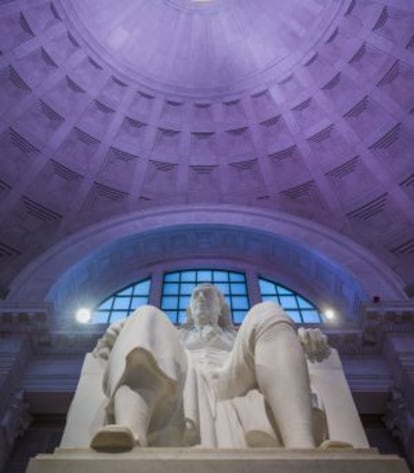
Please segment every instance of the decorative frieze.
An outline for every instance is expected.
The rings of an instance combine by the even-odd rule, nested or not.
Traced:
[[[50,318],[52,311],[52,304],[41,304],[34,306],[28,306],[17,304],[6,304],[4,303],[0,305],[0,333],[33,333],[33,330],[37,331],[48,330]]]
[[[393,302],[380,302],[366,305],[364,309],[364,314],[362,322],[362,341],[365,346],[372,346],[381,349],[384,343],[385,335],[392,333],[414,333],[414,303],[409,301],[397,301]]]

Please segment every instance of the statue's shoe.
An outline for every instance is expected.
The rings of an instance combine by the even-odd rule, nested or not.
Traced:
[[[318,448],[322,450],[335,449],[350,448],[354,448],[352,444],[343,441],[329,440],[329,439],[324,441],[320,444]]]
[[[133,433],[128,427],[114,424],[105,426],[97,431],[92,440],[90,446],[97,451],[113,453],[129,451],[129,450],[133,449],[136,444]]]
[[[250,430],[245,433],[245,437],[246,443],[249,448],[263,448],[265,447],[270,448],[281,447],[280,442],[274,437],[273,437],[268,433],[263,431],[255,430]]]

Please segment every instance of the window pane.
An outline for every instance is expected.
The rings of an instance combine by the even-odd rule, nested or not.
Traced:
[[[200,282],[212,282],[212,271],[203,270],[201,271],[197,271],[197,281]]]
[[[233,311],[233,322],[236,324],[241,324],[246,314],[246,312],[244,311]]]
[[[230,281],[239,282],[245,282],[245,275],[241,273],[229,273]]]
[[[97,311],[93,314],[91,323],[96,324],[104,323],[106,324],[108,320],[109,311]]]
[[[96,312],[102,311],[106,311],[109,318],[106,323],[123,318],[128,314],[132,313],[135,308],[141,305],[148,304],[151,280],[147,279],[142,281],[137,282],[113,295],[113,297],[106,298],[96,309]],[[101,323],[96,321],[95,322],[95,317],[93,317],[91,323]]]
[[[259,279],[259,284],[263,301],[270,300],[279,301],[279,303],[289,314],[294,321],[298,323],[321,323],[321,318],[319,312],[316,306],[298,294],[291,290],[278,284],[263,279]],[[276,293],[277,297],[277,300],[271,295]]]
[[[178,306],[178,299],[177,297],[165,296],[162,299],[162,309],[168,310],[171,309],[176,309]]]
[[[259,284],[260,288],[262,294],[276,294],[276,288],[275,284],[272,283],[264,280],[259,280]]]
[[[109,299],[99,306],[99,309],[106,310],[110,310],[112,307],[112,305],[114,298],[111,298]]]
[[[302,321],[301,316],[299,311],[292,310],[288,310],[286,311],[289,317],[291,317],[292,320],[297,323],[301,323]]]
[[[131,310],[133,310],[142,305],[144,305],[148,303],[148,298],[146,297],[141,296],[139,297],[133,297],[132,299],[131,306]]]
[[[181,282],[191,282],[196,281],[196,272],[194,271],[183,271],[181,274]]]
[[[279,303],[278,299],[276,295],[263,295],[262,297],[262,301],[271,301],[276,303],[279,304]]]
[[[230,309],[231,307],[231,301],[230,296],[226,295],[224,295],[225,302],[229,305]]]
[[[246,294],[246,289],[247,291],[246,285],[241,283],[231,283],[230,287],[232,294],[242,295]]]
[[[231,307],[231,298],[234,297],[233,302],[234,310],[239,311],[237,324],[241,321],[248,309],[248,302],[246,282],[244,274],[232,273],[222,270],[200,269],[196,270],[188,270],[175,273],[181,276],[175,279],[173,290],[170,286],[171,282],[171,273],[165,275],[162,293],[162,303],[161,308],[170,311],[176,309],[180,311],[179,319],[181,324],[186,317],[184,312],[190,302],[192,291],[196,285],[205,282],[214,284],[223,294],[228,305]],[[175,294],[179,295],[179,300],[173,301]],[[235,281],[231,284],[229,282],[230,278]]]
[[[149,281],[145,281],[136,285],[134,289],[134,294],[137,295],[143,295],[148,296],[150,288],[150,281],[148,280]]]
[[[248,301],[247,297],[243,296],[232,296],[232,308],[235,310],[243,310],[243,309],[247,311],[248,307]]]
[[[124,309],[128,310],[130,305],[130,298],[128,297],[116,297],[114,302],[113,309],[115,310]]]
[[[193,290],[196,285],[195,283],[184,283],[180,285],[181,293],[181,294],[186,295],[191,295]]]
[[[287,295],[292,294],[292,291],[282,286],[278,285],[277,286],[277,292],[282,295]]]
[[[165,311],[166,314],[173,324],[176,324],[177,322],[177,312],[175,311]]]
[[[111,323],[117,320],[119,320],[127,317],[128,313],[128,311],[113,311],[111,315]]]
[[[179,311],[178,316],[178,323],[181,324],[185,323],[187,318],[186,313],[185,311]]]
[[[228,275],[228,273],[224,271],[214,271],[213,274],[213,278],[214,282],[226,282],[229,280]]]
[[[166,282],[179,281],[180,275],[180,273],[179,272],[175,272],[173,273],[169,273],[164,275],[164,281]]]
[[[321,321],[321,319],[319,313],[315,310],[305,310],[303,311],[302,312],[302,316],[305,323],[320,323]]]
[[[230,293],[229,288],[229,284],[225,283],[216,283],[215,285],[224,295],[228,295]]]
[[[185,310],[189,306],[190,300],[190,296],[181,296],[179,302],[179,308]]]
[[[298,297],[298,304],[301,309],[312,309],[315,307],[312,304],[302,298]]]
[[[282,307],[287,308],[295,309],[298,307],[297,304],[295,296],[280,296],[280,302],[282,306]]]
[[[164,284],[163,293],[166,295],[178,295],[179,293],[179,287],[180,287],[178,283],[166,283],[168,284]]]
[[[133,289],[132,285],[131,287],[129,287],[118,293],[116,294],[119,296],[130,296],[132,293]]]

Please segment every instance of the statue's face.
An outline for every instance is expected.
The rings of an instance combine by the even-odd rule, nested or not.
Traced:
[[[219,290],[214,286],[210,284],[202,284],[194,288],[190,302],[191,313],[196,326],[207,325],[217,325],[222,309],[222,305]]]

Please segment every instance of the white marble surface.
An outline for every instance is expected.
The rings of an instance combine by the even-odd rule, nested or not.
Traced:
[[[99,425],[95,416],[92,426],[96,429],[89,446],[99,451],[116,452],[129,450],[136,446],[226,448],[268,447],[316,448],[326,440],[345,443],[350,446],[367,446],[340,364],[337,376],[325,377],[319,364],[330,357],[330,349],[326,337],[319,329],[301,328],[296,332],[294,324],[281,306],[269,301],[256,304],[247,312],[238,332],[234,329],[230,315],[230,308],[218,287],[207,282],[194,287],[187,310],[186,321],[179,330],[172,325],[167,315],[158,308],[148,305],[141,306],[129,317],[111,324],[99,340],[92,354],[104,372],[101,385],[90,386],[90,393],[103,392],[106,397],[104,422]],[[339,428],[328,422],[324,398],[313,381],[325,390],[327,401],[339,419]],[[334,377],[343,390],[332,397]],[[341,430],[351,430],[351,435],[344,441]],[[311,378],[308,364],[317,366]],[[82,399],[78,407],[79,412],[84,409]],[[82,427],[75,423],[74,432]],[[342,404],[347,404],[349,409],[343,409]]]
[[[410,473],[402,458],[392,455],[380,456],[375,449],[343,449],[326,451],[312,450],[268,449],[198,449],[137,448],[129,452],[116,455],[96,452],[89,449],[59,449],[52,455],[40,455],[31,460],[26,473],[93,473],[172,473],[212,473],[244,473],[252,471],[256,473],[332,473]]]
[[[309,372],[312,385],[319,393],[323,400],[326,412],[330,436],[335,439],[350,443],[356,447],[368,448],[368,442],[349,389],[343,370],[341,362],[336,350],[332,350],[329,358],[319,363],[308,363]],[[84,363],[78,387],[69,412],[61,446],[67,448],[85,448],[89,446],[91,438],[97,427],[104,424],[104,407],[106,403],[106,399],[102,391],[96,388],[102,385],[104,363],[87,353]]]

